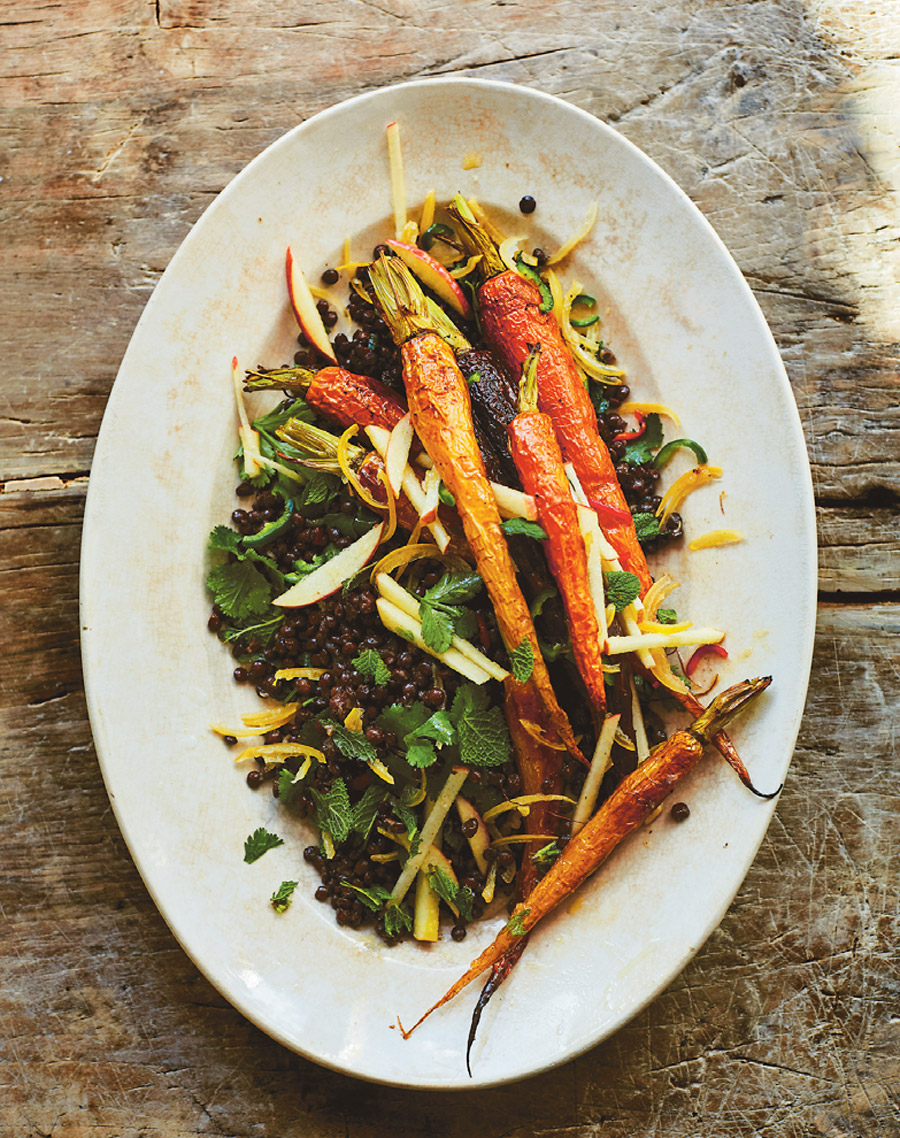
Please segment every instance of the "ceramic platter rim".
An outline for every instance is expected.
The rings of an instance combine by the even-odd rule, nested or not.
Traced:
[[[361,233],[391,213],[382,129],[395,117],[401,124],[411,207],[433,182],[440,197],[461,189],[515,219],[518,197],[532,192],[540,206],[521,232],[543,231],[551,248],[571,234],[591,200],[601,200],[599,225],[568,268],[598,290],[611,343],[643,398],[672,402],[724,469],[725,499],[709,488],[695,495],[683,511],[693,532],[730,524],[748,532],[744,545],[673,557],[694,620],[723,620],[732,652],[723,679],[773,671],[776,681],[762,706],[736,732],[744,757],[761,786],[776,786],[785,775],[799,728],[812,653],[816,555],[811,481],[799,419],[780,357],[752,294],[713,229],[672,180],[632,144],[584,111],[532,89],[482,80],[433,78],[375,91],[326,110],[282,137],[247,166],[212,203],[180,247],[147,304],[122,364],[101,427],[87,502],[82,552],[81,625],[88,706],[101,768],[120,828],[148,889],[176,937],[204,975],[249,1020],[288,1047],[327,1067],[380,1083],[439,1089],[487,1087],[536,1074],[581,1053],[627,1022],[678,974],[722,919],[762,840],[774,806],[751,798],[721,761],[708,757],[680,791],[692,804],[691,821],[677,828],[663,817],[625,843],[568,908],[547,920],[485,1016],[469,1080],[463,1059],[473,990],[439,1013],[405,1043],[394,1019],[411,1019],[438,996],[490,939],[498,922],[457,945],[447,937],[427,951],[413,944],[386,951],[373,936],[337,929],[330,909],[313,901],[299,833],[250,867],[242,863],[243,838],[258,825],[286,829],[273,801],[248,791],[207,725],[248,709],[256,697],[233,687],[227,653],[203,628],[205,533],[231,510],[233,426],[227,363],[235,351],[246,365],[282,363],[295,331],[283,291],[283,249],[291,243],[310,274],[336,262],[345,236]],[[276,916],[266,902],[277,882],[293,875],[302,881],[288,914]],[[481,164],[464,170],[463,158],[474,152]]]

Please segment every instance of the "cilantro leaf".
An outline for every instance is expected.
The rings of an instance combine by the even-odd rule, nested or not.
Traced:
[[[433,745],[426,740],[414,741],[408,746],[405,757],[408,765],[416,769],[423,769],[431,766],[437,761],[438,755]]]
[[[514,678],[521,683],[526,682],[532,674],[534,667],[534,653],[530,640],[526,637],[510,655],[511,669]]]
[[[616,612],[620,612],[638,597],[640,590],[640,582],[637,576],[631,573],[622,571],[610,571],[605,574],[607,597],[607,603],[614,604]]]
[[[538,523],[514,516],[501,522],[501,529],[507,536],[520,535],[539,540],[546,540],[548,535]]]
[[[348,758],[356,759],[366,763],[371,763],[378,757],[375,749],[362,732],[355,732],[330,720],[326,719],[321,721],[341,754]]]
[[[455,732],[447,711],[437,711],[419,727],[405,735],[403,741],[407,748],[406,760],[409,765],[418,769],[430,766],[437,760],[436,748],[427,740],[434,740],[442,746],[451,744],[455,739]]]
[[[658,622],[665,625],[669,625],[677,623],[677,614],[675,609],[669,608],[659,608],[656,614],[656,618]]]
[[[519,912],[513,914],[507,923],[506,930],[513,936],[522,936],[526,933],[525,924],[525,920],[530,913],[530,908],[526,907]]]
[[[385,685],[389,683],[392,674],[377,650],[369,648],[363,650],[350,662],[362,675],[372,677],[376,685]]]
[[[475,636],[479,629],[477,617],[471,610],[460,608],[454,610],[453,621],[453,627],[456,635],[467,639]]]
[[[285,912],[291,903],[291,897],[299,882],[296,881],[289,881],[287,880],[282,882],[278,888],[273,894],[270,899],[270,903],[277,913],[281,914]]]
[[[213,568],[207,576],[206,586],[214,594],[214,601],[226,615],[240,620],[255,615],[263,615],[268,610],[272,595],[272,590],[265,576],[251,562],[237,561]]]
[[[454,629],[453,616],[442,608],[436,608],[425,601],[420,604],[420,616],[422,623],[422,637],[426,645],[437,653],[443,653],[451,646]]]
[[[488,695],[476,684],[466,683],[459,686],[451,707],[450,718],[456,728],[461,762],[466,765],[481,766],[499,766],[508,760],[511,750],[511,743],[502,712],[497,706],[490,706]]]
[[[286,806],[292,806],[296,800],[300,790],[300,784],[294,781],[295,775],[290,771],[286,769],[282,769],[279,774],[278,781],[278,798],[279,804]]]
[[[429,716],[427,708],[422,703],[415,703],[407,707],[401,704],[396,703],[391,705],[383,711],[376,721],[377,725],[401,739],[424,723]]]
[[[208,546],[209,550],[217,550],[237,553],[240,548],[241,537],[236,531],[225,525],[217,525],[209,535]]]
[[[660,531],[659,522],[654,514],[646,512],[641,512],[633,514],[633,520],[636,532],[639,542],[649,541],[659,536]]]
[[[244,847],[244,863],[251,864],[261,857],[269,850],[284,844],[284,840],[262,827],[260,827],[245,840]]]
[[[651,413],[647,416],[645,430],[639,438],[627,443],[622,459],[624,462],[635,465],[640,465],[650,462],[655,451],[659,449],[663,442],[663,432],[660,416],[656,413]]]

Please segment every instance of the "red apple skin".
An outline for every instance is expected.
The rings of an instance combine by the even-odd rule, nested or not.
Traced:
[[[293,310],[299,325],[310,342],[324,355],[337,364],[337,360],[315,303],[299,267],[295,262],[289,246],[286,253],[286,275],[288,292]]]
[[[428,287],[466,319],[470,318],[471,311],[468,299],[460,286],[443,265],[425,251],[415,246],[393,239],[384,242],[397,253],[411,271]]]

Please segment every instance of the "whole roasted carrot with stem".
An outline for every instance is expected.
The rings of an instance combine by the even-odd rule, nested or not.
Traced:
[[[501,519],[475,436],[467,383],[457,365],[453,350],[437,330],[434,313],[425,305],[423,293],[407,269],[395,258],[382,257],[370,270],[370,281],[388,325],[401,350],[404,382],[415,431],[455,500],[466,537],[493,606],[502,637],[510,654],[528,642],[534,664],[528,682],[537,689],[547,721],[558,739],[579,761],[584,761],[568,719],[557,700],[540,649],[531,614],[517,582],[515,569],[501,526]]]
[[[590,589],[585,545],[580,533],[577,510],[565,471],[564,464],[551,419],[537,409],[537,371],[542,350],[538,344],[530,351],[523,366],[519,398],[519,413],[508,427],[511,452],[525,492],[534,496],[539,522],[547,536],[544,549],[551,572],[556,580],[566,608],[571,642],[577,668],[585,685],[594,715],[601,718],[606,704],[601,648],[601,635]]]
[[[622,780],[611,795],[566,847],[544,877],[516,907],[508,923],[456,983],[403,1034],[405,1039],[434,1011],[450,1000],[471,982],[516,948],[523,937],[560,904],[600,866],[619,843],[639,826],[661,805],[683,777],[696,766],[704,752],[705,745],[772,682],[770,676],[737,683],[721,695],[686,729],[679,730],[654,750],[638,768]]]
[[[361,427],[378,426],[390,430],[406,415],[407,409],[398,394],[379,380],[354,373],[344,368],[331,366],[318,370],[298,366],[268,371],[249,372],[245,379],[245,390],[253,391],[273,388],[302,391],[306,402],[317,411],[345,427],[355,423]]]
[[[475,219],[463,197],[457,194],[449,210],[460,224],[463,240],[471,252],[481,254],[479,269],[486,278],[478,289],[479,314],[485,341],[493,354],[512,374],[519,375],[532,345],[540,344],[541,352],[537,374],[539,408],[551,418],[565,459],[573,464],[583,488],[624,568],[640,579],[642,595],[652,581],[625,497],[620,487],[609,452],[599,433],[595,413],[580,371],[564,341],[553,311],[541,312],[541,295],[537,286],[506,266],[490,236]]]

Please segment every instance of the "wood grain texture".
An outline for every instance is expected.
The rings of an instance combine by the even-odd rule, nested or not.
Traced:
[[[900,1055],[897,852],[900,836],[895,730],[900,700],[898,553],[900,270],[900,124],[900,8],[821,0],[754,3],[683,0],[643,4],[468,0],[87,0],[79,5],[4,4],[0,18],[0,369],[0,644],[2,819],[0,1046],[0,1129],[14,1138],[187,1138],[191,1136],[466,1138],[721,1138],[882,1138],[900,1134]],[[746,274],[783,353],[806,432],[818,501],[821,597],[813,684],[790,777],[764,845],[725,921],[673,986],[611,1040],[559,1070],[510,1088],[444,1097],[368,1086],[312,1066],[261,1035],[209,987],[173,939],[142,885],[115,824],[96,764],[85,709],[78,648],[77,583],[81,514],[94,443],[110,386],[132,330],[160,274],[199,214],[238,169],[297,122],[344,97],[406,78],[459,73],[514,80],[561,96],[609,121],[668,170],[710,219]]]

